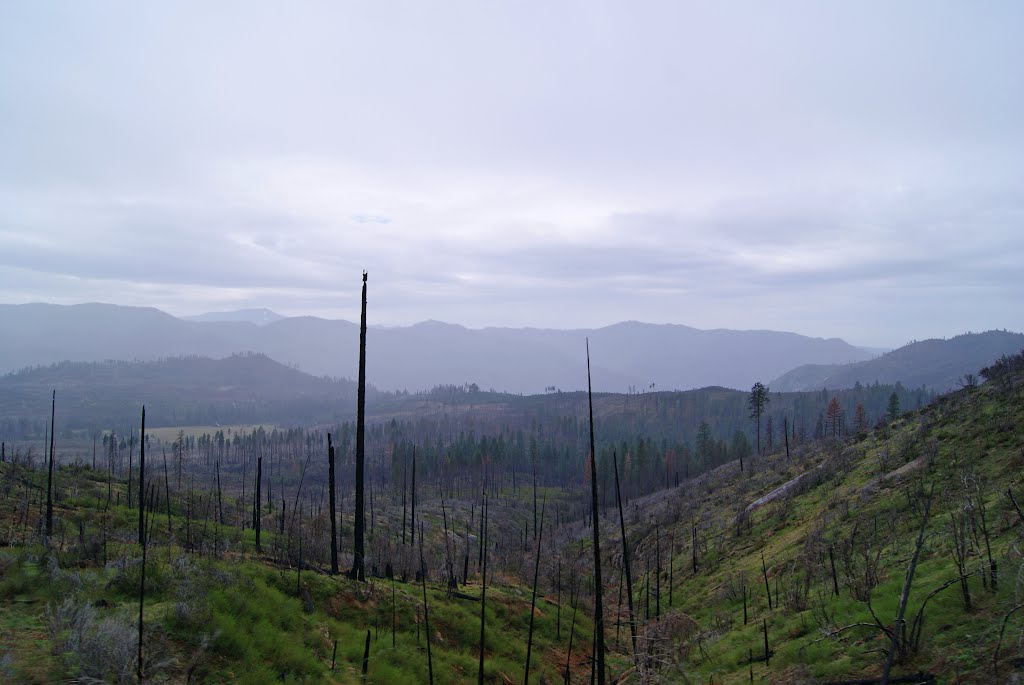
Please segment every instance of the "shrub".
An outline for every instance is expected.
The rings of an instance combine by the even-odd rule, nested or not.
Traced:
[[[46,621],[55,654],[63,656],[71,670],[79,676],[108,682],[125,683],[135,682],[136,675],[138,640],[137,627],[131,617],[123,614],[116,614],[98,619],[96,609],[88,604],[69,598],[60,603],[47,605]]]

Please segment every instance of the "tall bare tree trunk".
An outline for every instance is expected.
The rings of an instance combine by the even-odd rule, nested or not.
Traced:
[[[164,472],[165,494],[168,529],[168,551],[170,551],[170,546],[172,542],[173,535],[171,513],[171,500],[169,490],[168,470],[166,456],[166,451],[162,447],[163,468]]]
[[[481,585],[481,605],[479,651],[478,685],[483,685],[484,679],[485,622],[486,590],[487,552],[487,510],[486,481],[484,487],[484,499],[481,513],[482,531],[482,562]]]
[[[416,451],[414,445],[412,453],[411,487],[410,492],[411,501],[410,516],[410,544],[415,547],[415,537],[416,527],[415,523],[416,505]]]
[[[328,446],[329,486],[329,499],[331,542],[330,546],[331,556],[331,573],[335,575],[339,573],[337,534],[336,507],[336,498],[335,459],[335,451],[332,441],[332,437],[329,432],[327,435]]]
[[[261,496],[262,470],[262,456],[259,456],[257,460],[256,488],[254,514],[255,548],[257,553],[261,552],[261,511],[262,507]]]
[[[626,581],[629,616],[629,621],[633,652],[634,664],[638,662],[637,639],[637,627],[634,613],[631,569],[629,547],[626,535],[617,463],[617,454],[613,451],[616,491],[616,499],[619,511],[620,527],[623,549],[623,559]]]
[[[429,684],[433,685],[433,676],[431,646],[431,639],[429,619],[429,613],[426,589],[426,574],[425,563],[423,553],[423,535],[421,529],[420,544],[420,559],[421,581],[423,597],[424,622],[425,626],[428,663]]]
[[[224,524],[224,520],[222,500],[221,477],[220,479],[219,459],[215,464],[217,487],[218,520],[218,522],[222,527]],[[141,481],[140,486],[141,488]]]
[[[139,486],[139,528],[138,532],[139,542],[142,548],[142,561],[140,582],[138,632],[137,674],[139,683],[143,683],[143,613],[145,590],[146,551],[145,490],[145,406],[142,410],[140,441]]]
[[[589,348],[589,340],[587,340],[588,399],[590,424],[590,458],[593,534],[595,607],[594,612],[595,647],[597,679],[597,685],[605,685],[604,622],[603,611],[602,583],[599,526],[599,516],[593,411]]]
[[[55,412],[55,389],[52,395],[50,436],[47,488],[46,521],[45,524],[46,537],[49,538],[53,533],[53,500],[52,496],[53,486],[52,487],[54,468],[54,434]]]
[[[535,569],[531,604],[527,651],[524,679],[524,685],[528,685],[529,679],[530,664],[532,649],[532,641],[534,629],[534,617],[536,601],[542,540],[545,503],[542,507],[537,531]]]
[[[365,523],[364,500],[365,425],[365,373],[366,361],[365,357],[366,345],[366,308],[367,274],[364,270],[362,287],[361,306],[360,340],[357,399],[356,457],[355,512],[354,533],[354,562],[350,574],[353,579],[365,582],[364,535]]]

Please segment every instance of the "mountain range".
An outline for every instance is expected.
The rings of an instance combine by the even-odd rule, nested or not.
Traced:
[[[849,388],[858,383],[868,385],[873,383],[892,384],[899,382],[908,387],[926,386],[938,392],[944,392],[967,382],[966,374],[976,375],[981,368],[990,364],[1000,356],[1014,354],[1024,348],[1024,334],[1005,331],[994,330],[989,332],[964,334],[947,339],[931,339],[914,342],[873,359],[846,364],[808,364],[797,367],[770,382],[771,390],[786,392],[795,391]]]
[[[755,381],[776,377],[801,364],[832,364],[868,360],[871,354],[840,339],[814,338],[793,333],[759,330],[702,330],[686,326],[624,322],[601,328],[566,330],[523,328],[471,328],[432,320],[405,327],[371,328],[368,332],[367,379],[380,390],[420,390],[446,384],[476,383],[479,387],[517,393],[538,393],[552,387],[565,390],[583,389],[586,384],[586,344],[589,339],[595,390],[622,392],[644,389],[687,389],[714,385],[747,390]],[[100,304],[62,305],[58,304],[0,305],[0,373],[62,361],[153,360],[184,355],[223,357],[243,351],[257,352],[314,375],[355,378],[358,355],[358,326],[352,322],[308,317],[275,318],[273,312],[257,310],[257,324],[252,312],[205,315],[185,321],[157,309]]]

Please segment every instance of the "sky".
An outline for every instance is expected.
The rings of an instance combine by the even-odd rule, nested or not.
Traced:
[[[268,306],[281,314],[358,319],[361,271],[369,271],[370,323],[401,326],[430,318],[470,326],[595,327],[627,319],[715,328],[785,330],[879,347],[994,328],[1024,329],[1024,4],[1017,2],[531,2],[43,2],[0,2],[0,303],[98,301],[158,307],[175,315]]]

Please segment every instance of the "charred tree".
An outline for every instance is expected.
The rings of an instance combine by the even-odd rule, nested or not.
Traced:
[[[354,579],[365,582],[365,558],[364,535],[365,523],[364,500],[365,425],[366,363],[365,355],[366,345],[366,308],[367,274],[364,270],[363,275],[361,302],[360,340],[357,396],[356,459],[355,507],[353,536],[354,540],[354,560],[350,575]]]
[[[591,506],[593,525],[594,583],[595,600],[594,617],[596,670],[597,685],[605,685],[604,623],[603,614],[602,582],[599,525],[599,505],[597,483],[592,393],[589,350],[589,339],[587,345],[588,398],[590,427],[589,435],[590,439]]]
[[[255,534],[255,548],[257,553],[261,552],[261,509],[262,505],[261,501],[262,467],[262,455],[257,458],[257,468],[255,490],[256,488],[253,526]]]
[[[578,596],[573,598],[573,613],[571,622],[569,643],[567,649],[566,664],[564,672],[564,684],[569,685],[571,674],[571,670],[570,670],[573,639],[575,634],[576,614],[578,607]]]
[[[768,605],[770,611],[773,607],[772,598],[770,586],[768,578],[766,566],[763,551],[761,554],[763,577],[765,586]]]
[[[529,679],[530,664],[532,649],[532,641],[534,629],[534,616],[535,612],[541,550],[544,518],[544,505],[542,505],[538,529],[535,529],[537,533],[535,569],[534,575],[530,614],[526,662],[524,676],[524,685],[528,685]]]
[[[328,485],[329,491],[329,507],[331,539],[330,547],[331,559],[331,573],[335,575],[339,574],[336,507],[335,451],[331,434],[327,432],[328,452],[329,481]],[[257,494],[257,501],[260,499]]]
[[[222,494],[219,461],[216,461],[215,463],[217,490],[218,522],[222,527],[224,524],[224,518],[222,500]],[[141,488],[141,481],[140,486]]]
[[[171,512],[171,502],[169,490],[168,470],[166,456],[166,450],[162,448],[162,454],[164,475],[165,495],[168,530],[169,546],[173,540],[173,536]]]
[[[634,662],[638,660],[637,641],[637,627],[634,612],[631,568],[629,548],[626,533],[617,463],[617,454],[613,450],[613,463],[615,476],[616,494],[616,500],[619,512],[620,524],[620,530],[623,548],[623,560],[626,583],[629,617],[629,623],[633,650]]]
[[[53,489],[54,457],[54,434],[55,412],[55,389],[52,394],[50,438],[48,468],[47,487],[46,519],[45,524],[46,537],[49,538],[53,532],[53,499],[52,495]]]
[[[142,411],[140,441],[139,484],[139,523],[138,536],[142,551],[142,558],[139,597],[138,635],[137,674],[139,682],[143,683],[143,625],[147,542],[146,538],[145,501],[145,409],[143,405]]]
[[[433,685],[433,678],[430,629],[426,585],[426,571],[423,550],[423,534],[421,529],[420,542],[420,562],[421,582],[423,597],[424,625],[425,624],[428,664],[429,684]]]
[[[412,455],[411,488],[410,489],[411,502],[410,513],[410,544],[415,547],[415,537],[416,527],[415,523],[416,505],[416,450],[413,446]]]
[[[478,681],[478,685],[483,685],[484,679],[485,622],[486,592],[487,552],[487,510],[486,483],[484,489],[484,499],[481,514],[482,536],[481,547],[482,551],[481,596],[481,604],[479,650]]]

